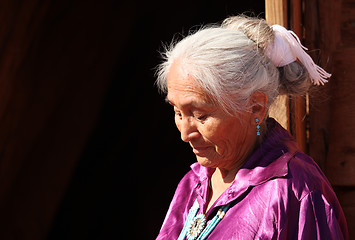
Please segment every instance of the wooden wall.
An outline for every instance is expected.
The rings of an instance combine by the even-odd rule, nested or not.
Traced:
[[[281,116],[276,108],[272,114],[282,117],[284,124],[296,138],[302,149],[310,154],[319,165],[327,176],[336,192],[345,214],[349,229],[350,239],[355,238],[355,127],[355,43],[355,0],[307,0],[303,1],[299,0],[266,0],[266,17],[268,21],[286,26],[302,37],[304,45],[309,48],[309,52],[314,61],[333,75],[328,84],[311,88],[308,102],[299,97],[295,99],[282,99],[279,103],[283,108]]]
[[[355,0],[343,0],[339,1],[329,0],[306,0],[304,7],[304,15],[305,45],[311,49],[316,49],[312,52],[313,58],[322,65],[325,69],[333,74],[330,82],[323,87],[318,88],[314,88],[310,95],[310,154],[319,164],[322,168],[335,189],[347,219],[350,237],[350,239],[355,238],[355,128],[355,51]]]

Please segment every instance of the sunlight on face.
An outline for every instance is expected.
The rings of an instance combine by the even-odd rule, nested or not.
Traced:
[[[197,161],[203,166],[217,168],[232,168],[240,164],[249,153],[251,147],[255,139],[255,131],[252,118],[251,113],[246,112],[233,116],[225,112],[220,106],[213,104],[205,92],[195,82],[193,78],[183,76],[178,70],[178,65],[174,63],[171,68],[168,77],[168,92],[167,99],[174,108],[175,114],[175,123],[181,134],[182,140],[189,143],[197,158]]]

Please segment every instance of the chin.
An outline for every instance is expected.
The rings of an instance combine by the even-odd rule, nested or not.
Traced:
[[[206,167],[215,167],[212,165],[214,165],[212,160],[206,157],[204,157],[196,156],[197,161],[201,166]]]

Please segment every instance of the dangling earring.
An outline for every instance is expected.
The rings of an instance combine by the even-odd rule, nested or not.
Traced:
[[[259,119],[257,118],[255,118],[255,121],[257,125],[256,128],[257,128],[256,131],[257,129],[256,135],[258,136],[262,135],[260,133],[260,126]]]

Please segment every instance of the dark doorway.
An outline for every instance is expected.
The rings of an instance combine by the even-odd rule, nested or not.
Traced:
[[[162,50],[162,43],[169,43],[173,37],[179,38],[180,34],[185,35],[193,28],[202,24],[219,22],[229,15],[252,12],[263,17],[264,1],[230,1],[226,0],[214,1],[133,1],[113,1],[105,6],[111,8],[110,12],[117,25],[106,29],[101,34],[112,31],[123,39],[116,43],[125,45],[115,60],[114,71],[107,91],[101,113],[74,173],[69,187],[56,214],[48,236],[48,240],[61,239],[118,239],[122,238],[135,239],[154,239],[158,233],[176,186],[195,159],[188,146],[182,142],[173,122],[173,111],[165,102],[154,86],[154,67],[160,62],[158,50]],[[93,7],[85,18],[101,18],[100,14],[96,15]],[[87,4],[83,0],[81,4],[84,9]]]

